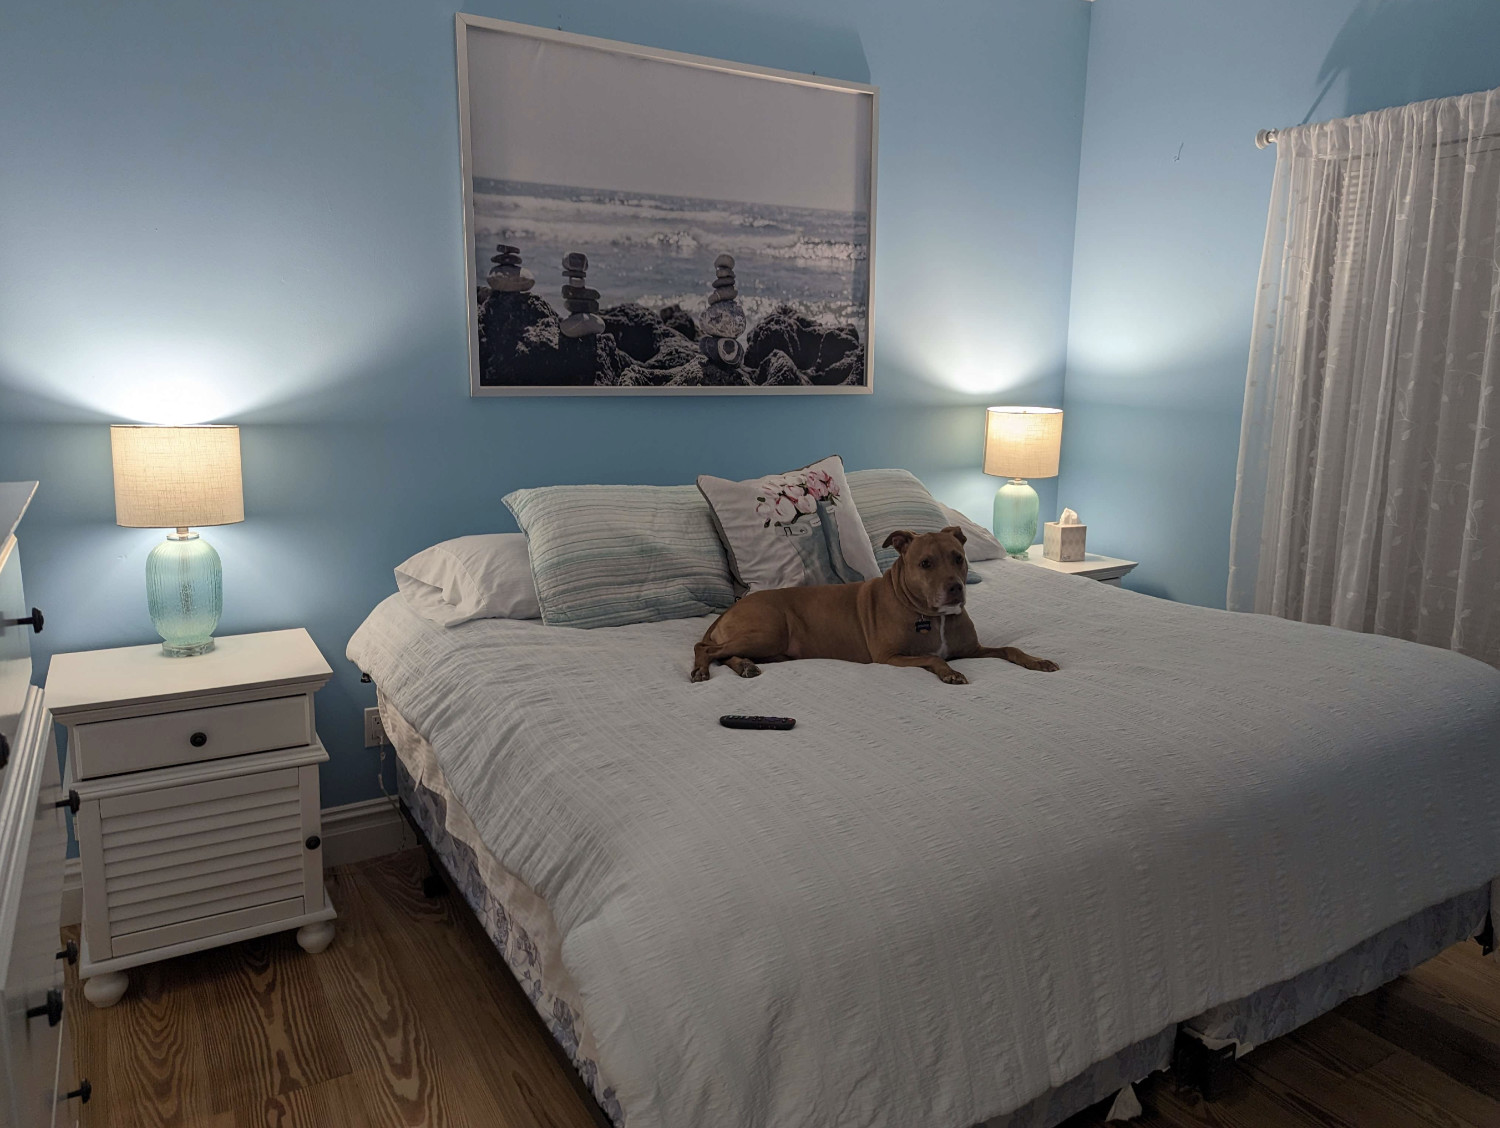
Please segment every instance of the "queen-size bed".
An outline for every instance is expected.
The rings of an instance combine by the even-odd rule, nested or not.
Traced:
[[[499,617],[437,626],[398,594],[379,604],[349,643],[349,657],[377,683],[407,806],[610,1119],[629,1128],[1049,1125],[1164,1065],[1185,1030],[1206,1045],[1244,1048],[1284,1032],[1486,926],[1500,854],[1500,672],[1468,658],[1406,642],[1187,606],[1004,560],[975,565],[968,606],[983,642],[1018,646],[1058,661],[1060,673],[1036,673],[988,659],[956,663],[972,684],[949,686],[922,670],[816,661],[769,664],[759,678],[688,682],[692,647],[709,620],[700,617],[585,630]],[[793,732],[730,732],[716,723],[723,713],[794,715]]]

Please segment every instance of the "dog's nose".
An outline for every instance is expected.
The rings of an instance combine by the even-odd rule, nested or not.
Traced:
[[[963,595],[964,589],[963,583],[956,581],[951,581],[947,586],[947,596],[950,601],[956,601]]]

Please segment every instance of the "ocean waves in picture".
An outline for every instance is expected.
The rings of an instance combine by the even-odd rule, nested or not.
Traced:
[[[484,279],[497,242],[516,246],[537,280],[534,293],[562,311],[561,256],[578,250],[589,256],[588,285],[600,291],[603,307],[634,301],[653,309],[674,304],[695,315],[705,309],[714,277],[714,259],[725,252],[735,257],[739,295],[751,322],[782,303],[819,322],[854,326],[862,341],[867,336],[868,222],[864,214],[720,200],[709,200],[474,178],[475,257],[478,279]]]

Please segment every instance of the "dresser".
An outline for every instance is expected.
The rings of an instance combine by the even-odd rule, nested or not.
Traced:
[[[53,726],[40,688],[31,685],[30,637],[46,622],[26,601],[22,583],[17,530],[37,483],[0,483],[0,1011],[0,1128],[33,1128],[75,1124],[76,1101],[86,1100],[91,1087],[73,1080],[62,988],[65,961],[76,958],[76,948],[63,949],[59,938],[66,832]]]
[[[82,947],[79,973],[87,1000],[95,1006],[112,1006],[128,988],[128,969],[142,964],[276,931],[296,929],[300,946],[318,953],[332,940],[335,910],[323,886],[318,766],[328,759],[315,728],[314,697],[332,671],[304,629],[217,638],[213,651],[190,657],[167,657],[159,644],[55,655],[48,672],[48,705],[68,733],[67,796],[74,808],[83,879]]]

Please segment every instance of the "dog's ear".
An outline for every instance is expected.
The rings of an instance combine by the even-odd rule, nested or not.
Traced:
[[[966,544],[966,536],[961,527],[955,525],[943,528],[940,532],[953,536],[962,544]]]
[[[890,533],[884,542],[884,547],[892,547],[902,554],[915,538],[915,534],[909,531],[897,530]]]

